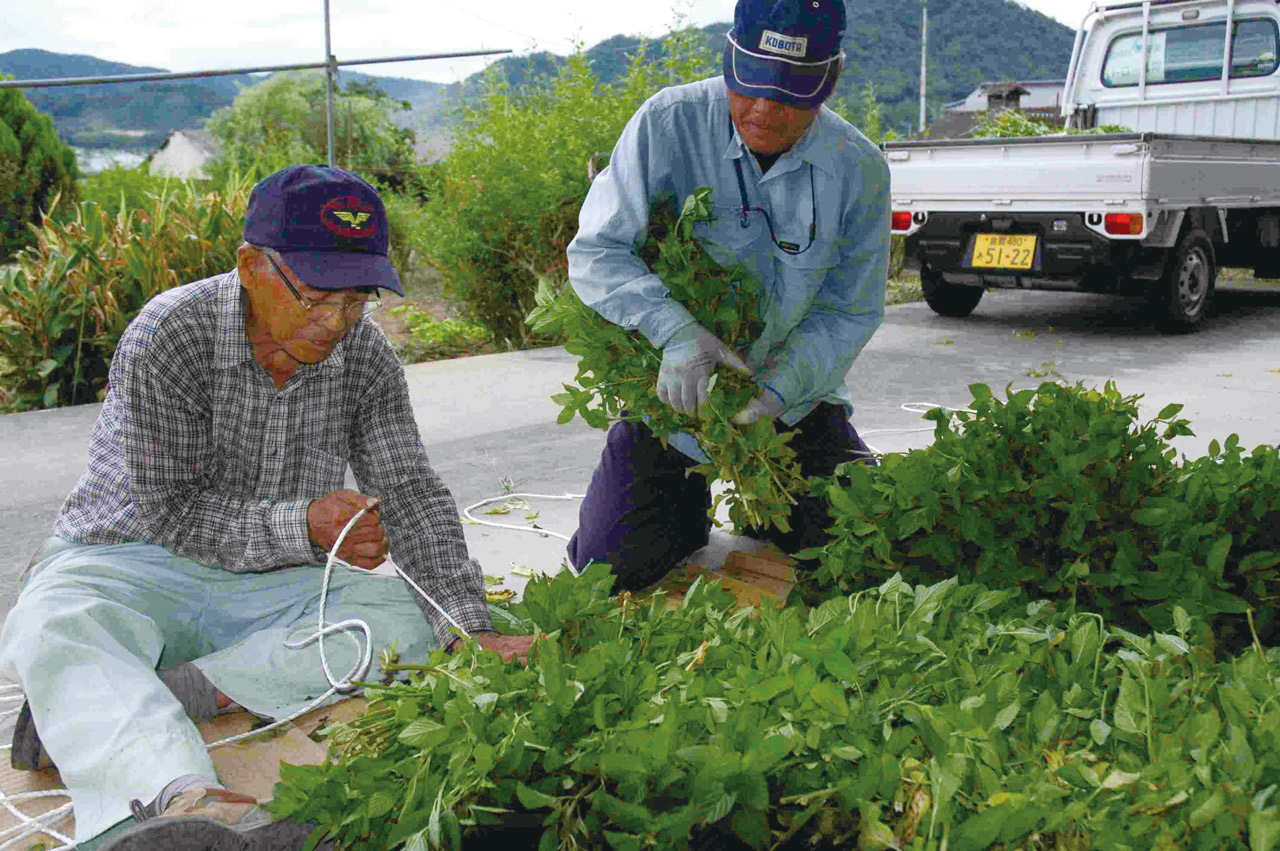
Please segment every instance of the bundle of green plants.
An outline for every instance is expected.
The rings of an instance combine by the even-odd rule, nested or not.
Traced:
[[[1016,591],[947,582],[911,587],[896,574],[881,586],[811,607],[739,609],[718,584],[696,584],[673,611],[660,594],[643,604],[626,594],[610,599],[608,569],[597,565],[582,576],[533,581],[516,613],[544,631],[523,667],[467,646],[452,657],[436,651],[419,665],[383,663],[384,675],[409,678],[365,686],[370,708],[362,717],[327,728],[331,760],[323,766],[284,766],[271,806],[277,814],[317,822],[313,842],[328,836],[342,849],[490,847],[557,849],[615,848],[1120,849],[1245,847],[1270,851],[1280,837],[1280,657],[1257,648],[1219,663],[1194,640],[1191,617],[1176,608],[1173,631],[1145,638],[1110,626],[1095,614],[1058,612],[1050,602],[1026,602]]]
[[[96,401],[105,394],[109,363],[124,329],[150,298],[161,291],[234,268],[251,184],[235,177],[219,188],[204,192],[187,183],[152,194],[145,206],[122,209],[83,201],[61,216],[55,207],[46,213],[34,236],[34,244],[17,255],[17,272],[0,285],[0,411],[9,412]]]
[[[1139,422],[1138,396],[1122,396],[1111,382],[1100,390],[1049,382],[997,399],[986,385],[972,384],[973,402],[968,412],[931,411],[926,417],[936,423],[933,444],[926,449],[886,457],[879,468],[846,465],[837,477],[815,480],[814,491],[828,498],[835,524],[807,593],[844,593],[899,572],[910,582],[949,577],[1066,600],[1135,629],[1170,629],[1175,605],[1183,608],[1233,648],[1247,643],[1249,610],[1266,636],[1274,634],[1280,540],[1276,539],[1280,468],[1275,447],[1260,446],[1246,456],[1234,434],[1222,447],[1214,440],[1206,457],[1180,464],[1168,440],[1192,433],[1187,419],[1175,419],[1183,406],[1170,404],[1148,422]]]
[[[767,416],[746,427],[730,421],[760,390],[751,377],[738,370],[722,366],[712,375],[708,401],[694,415],[677,411],[658,399],[656,385],[663,354],[641,333],[613,324],[583,303],[569,285],[556,290],[545,279],[539,286],[537,306],[527,320],[536,333],[564,334],[566,350],[580,358],[575,385],[551,398],[564,407],[558,421],[565,424],[578,414],[592,427],[607,428],[614,420],[644,421],[665,441],[674,430],[693,433],[710,461],[695,467],[693,471],[729,484],[729,489],[717,495],[711,514],[725,501],[735,528],[789,528],[787,517],[796,496],[808,488],[789,443],[792,433],[778,433],[773,420]],[[704,186],[687,197],[678,216],[672,199],[661,199],[652,206],[647,239],[637,253],[700,324],[732,349],[744,349],[758,338],[763,328],[748,272],[741,266],[723,267],[708,254],[694,230],[696,223],[713,221],[712,190]]]

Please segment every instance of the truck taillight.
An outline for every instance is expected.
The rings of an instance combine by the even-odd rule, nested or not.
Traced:
[[[912,213],[903,211],[896,211],[892,213],[892,220],[891,229],[894,231],[906,231],[910,229],[912,224]]]
[[[1105,217],[1105,229],[1108,234],[1119,235],[1138,235],[1143,232],[1144,218],[1142,214],[1124,213],[1108,213]]]

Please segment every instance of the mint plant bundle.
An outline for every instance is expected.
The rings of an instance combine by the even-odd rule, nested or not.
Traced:
[[[537,305],[526,320],[535,334],[564,334],[566,349],[580,358],[575,385],[565,385],[565,392],[552,397],[563,409],[559,421],[565,424],[580,415],[592,427],[606,429],[617,420],[646,421],[663,441],[671,431],[687,431],[694,434],[710,462],[695,467],[693,471],[726,482],[730,488],[717,495],[711,514],[726,501],[731,521],[737,529],[774,527],[789,531],[787,516],[796,496],[805,493],[809,484],[800,474],[794,451],[789,447],[790,433],[778,434],[773,420],[766,417],[747,427],[730,421],[759,391],[751,377],[724,366],[712,376],[708,402],[694,416],[675,411],[657,397],[656,385],[663,354],[640,333],[612,324],[581,302],[570,285],[557,289],[544,279],[538,284]],[[732,349],[745,350],[762,332],[754,291],[745,268],[721,266],[710,257],[694,233],[695,223],[713,221],[711,189],[701,188],[687,198],[678,217],[671,199],[653,205],[647,241],[637,253],[700,324]]]

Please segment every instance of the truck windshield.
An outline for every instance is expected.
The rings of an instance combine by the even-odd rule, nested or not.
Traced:
[[[1147,84],[1218,80],[1222,74],[1225,22],[1220,22],[1151,31],[1148,44]],[[1232,48],[1231,78],[1270,76],[1277,68],[1277,28],[1275,22],[1269,19],[1235,21]],[[1138,86],[1141,65],[1142,32],[1122,34],[1110,44],[1101,79],[1106,87]]]

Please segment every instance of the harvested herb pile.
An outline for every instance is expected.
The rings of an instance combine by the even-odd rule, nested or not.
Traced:
[[[527,668],[468,648],[451,657],[437,652],[421,667],[383,666],[386,673],[411,679],[365,690],[372,704],[364,717],[329,729],[332,765],[283,768],[272,806],[278,814],[315,821],[346,850],[504,845],[508,849],[771,848],[1054,849],[1275,848],[1280,832],[1280,655],[1255,648],[1217,663],[1195,640],[1192,619],[1175,607],[1173,631],[1145,638],[1111,627],[1095,614],[1056,612],[1053,605],[953,580],[914,588],[895,576],[881,586],[819,606],[735,610],[732,598],[715,586],[696,585],[674,612],[658,597],[649,605],[607,596],[612,577],[599,565],[582,576],[533,581],[516,613],[550,632],[536,644]]]
[[[773,420],[765,417],[750,426],[737,426],[730,421],[759,391],[753,379],[734,369],[721,366],[712,377],[708,403],[694,416],[677,412],[658,398],[656,388],[662,353],[641,334],[610,323],[582,302],[568,285],[558,291],[545,280],[540,283],[536,307],[527,320],[535,334],[565,334],[567,351],[580,357],[576,386],[565,385],[565,392],[552,398],[564,407],[559,420],[563,425],[579,415],[592,427],[607,429],[615,420],[646,421],[661,438],[674,431],[692,432],[710,461],[693,470],[730,486],[716,497],[711,513],[727,501],[731,522],[739,529],[776,527],[788,532],[788,515],[795,496],[807,493],[807,480],[801,477],[794,451],[788,445],[790,433],[778,434]],[[702,326],[739,353],[758,338],[763,329],[748,273],[741,267],[722,267],[710,257],[694,234],[695,223],[713,221],[711,189],[703,187],[688,197],[678,217],[672,200],[656,203],[651,211],[648,239],[637,253]]]
[[[1100,390],[1047,382],[999,400],[986,385],[974,384],[970,411],[952,415],[936,409],[927,416],[936,422],[934,442],[927,449],[887,457],[878,469],[848,464],[843,479],[815,479],[815,491],[827,497],[835,526],[817,572],[806,578],[809,602],[883,582],[899,570],[908,582],[929,584],[951,576],[992,587],[1021,587],[1031,596],[1067,601],[1135,631],[1172,630],[1175,606],[1184,609],[1226,649],[1236,651],[1253,642],[1249,619],[1266,644],[1280,644],[1280,449],[1262,445],[1246,453],[1235,436],[1210,442],[1208,456],[1180,462],[1169,440],[1193,433],[1178,404],[1168,405],[1147,423],[1139,420],[1139,396],[1124,396],[1110,382]]]

